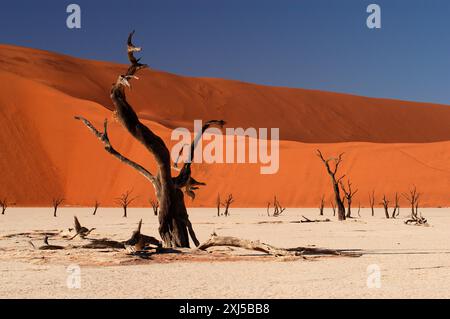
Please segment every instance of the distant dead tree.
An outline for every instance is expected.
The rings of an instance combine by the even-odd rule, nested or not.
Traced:
[[[336,210],[335,201],[331,201],[331,205],[333,212],[333,216],[337,215],[336,214]]]
[[[60,205],[63,203],[64,199],[65,198],[59,197],[57,197],[52,199],[52,204],[54,209],[54,213],[53,216],[56,217],[57,217],[57,211]]]
[[[225,201],[221,204],[225,207],[224,216],[229,216],[229,209],[230,205],[234,202],[234,199],[232,194],[229,194]]]
[[[397,218],[395,217],[399,216],[400,212],[399,197],[398,193],[395,193],[394,209],[392,213],[392,218]]]
[[[325,159],[322,154],[320,150],[317,150],[317,156],[322,160],[331,179],[333,190],[334,191],[336,207],[338,212],[338,220],[346,220],[345,208],[342,199],[341,199],[339,183],[345,176],[345,175],[338,178],[336,176],[340,163],[341,165],[343,153],[340,154],[337,158],[333,158]],[[334,162],[334,167],[330,167],[330,162]]]
[[[404,222],[407,224],[420,225],[427,225],[427,221],[419,212],[419,202],[420,194],[417,190],[416,186],[415,186],[410,190],[409,194],[403,194],[403,195],[409,202],[411,206],[411,218]]]
[[[214,120],[206,122],[191,144],[185,161],[176,176],[172,176],[172,163],[169,149],[163,139],[154,132],[140,120],[132,106],[127,102],[126,89],[131,87],[130,80],[137,80],[137,73],[148,66],[143,64],[135,57],[135,53],[143,50],[132,43],[134,31],[128,36],[127,45],[127,53],[130,64],[127,71],[119,75],[110,92],[110,96],[114,106],[115,117],[125,130],[144,146],[153,156],[157,165],[157,171],[154,175],[147,169],[119,153],[112,145],[109,139],[107,131],[107,121],[104,122],[103,132],[96,129],[92,123],[83,117],[76,116],[75,119],[80,120],[102,143],[106,151],[123,163],[133,168],[146,178],[153,186],[160,206],[159,211],[159,231],[164,247],[189,247],[189,236],[197,247],[200,244],[196,236],[188,215],[184,198],[184,193],[194,199],[197,186],[206,184],[196,181],[192,176],[192,165],[194,161],[195,149],[203,134],[208,128],[214,126],[222,128],[226,123],[222,120]],[[178,166],[178,160],[173,166]]]
[[[217,197],[216,202],[217,212],[217,216],[220,217],[221,213],[220,215],[221,201],[220,194],[218,194]]]
[[[374,208],[375,204],[375,190],[372,190],[371,194],[370,192],[369,195],[369,203],[371,208],[372,216],[376,215],[375,214]]]
[[[347,188],[344,184],[341,179],[340,183],[343,193],[344,191],[344,196],[347,201],[347,205],[348,205],[347,209],[347,213],[346,218],[351,218],[351,207],[354,195],[358,192],[358,189],[354,190],[352,190],[352,185],[350,181],[350,179],[348,179],[347,184]]]
[[[157,216],[158,214],[159,206],[159,202],[156,200],[150,200],[150,203],[152,207],[154,214],[154,216]]]
[[[94,204],[94,208],[93,215],[95,216],[100,205],[100,203],[96,200]]]
[[[8,202],[7,198],[4,198],[0,200],[0,204],[2,211],[2,215],[5,215],[6,210],[8,206]]]
[[[272,203],[268,202],[267,210],[268,216],[278,217],[284,212],[286,208],[283,208],[279,202],[276,196],[274,196],[274,201],[273,206],[274,204],[274,209],[272,214],[270,214],[270,208],[271,204]]]
[[[133,191],[126,191],[126,192],[122,194],[119,198],[116,199],[116,202],[123,208],[124,212],[123,218],[127,218],[127,210],[128,206],[138,197],[131,198],[130,196],[132,192]]]
[[[420,194],[417,190],[416,186],[414,186],[409,192],[409,194],[405,193],[402,194],[405,199],[407,199],[411,206],[411,218],[414,219],[418,214],[418,210]]]
[[[390,218],[389,211],[389,205],[390,201],[386,198],[386,195],[383,195],[382,203],[381,204],[383,205],[385,213],[386,218],[388,219]]]
[[[325,198],[324,194],[321,198],[320,207],[319,205],[319,210],[320,216],[323,216],[324,214]]]

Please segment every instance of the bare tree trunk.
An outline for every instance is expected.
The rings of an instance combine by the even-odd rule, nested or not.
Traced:
[[[339,182],[345,175],[339,178],[336,178],[336,174],[339,166],[342,161],[343,154],[341,154],[336,158],[325,159],[320,151],[321,150],[317,150],[317,154],[324,164],[331,179],[333,189],[335,197],[335,201],[338,213],[338,220],[342,221],[346,219],[345,208],[340,195],[340,191]],[[334,161],[335,164],[334,169],[330,167],[330,161]]]

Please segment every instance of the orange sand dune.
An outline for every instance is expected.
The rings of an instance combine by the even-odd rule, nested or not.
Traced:
[[[234,193],[236,207],[263,207],[276,193],[285,206],[316,206],[324,193],[330,199],[329,179],[314,152],[319,147],[324,153],[332,155],[342,151],[346,152],[342,172],[348,175],[359,192],[354,201],[356,205],[367,205],[369,191],[375,189],[378,195],[386,193],[391,198],[395,192],[406,192],[414,183],[423,194],[422,203],[427,206],[449,206],[450,199],[450,107],[446,106],[377,99],[298,89],[277,88],[217,79],[199,79],[182,77],[161,72],[146,71],[129,94],[129,99],[146,123],[166,140],[170,140],[170,129],[180,125],[191,127],[193,119],[223,118],[233,127],[279,127],[282,136],[279,173],[272,175],[260,175],[260,164],[194,164],[194,176],[208,184],[199,191],[195,202],[187,201],[191,206],[214,206],[217,194]],[[0,98],[0,170],[1,174],[0,197],[5,197],[19,205],[49,206],[53,196],[63,196],[69,205],[91,205],[96,199],[105,205],[113,205],[116,197],[130,188],[139,197],[135,203],[139,205],[148,205],[148,198],[154,197],[152,187],[134,171],[120,163],[104,151],[101,145],[83,125],[72,118],[76,115],[83,115],[100,127],[105,117],[110,119],[110,137],[113,144],[124,154],[148,167],[154,169],[152,158],[141,145],[129,138],[118,124],[112,121],[109,93],[110,85],[123,70],[124,66],[107,63],[83,60],[41,51],[2,45],[0,49],[0,80],[2,87]]]

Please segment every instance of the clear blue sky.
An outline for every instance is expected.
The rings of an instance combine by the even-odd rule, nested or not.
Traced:
[[[130,29],[137,29],[136,42],[144,47],[144,61],[154,68],[184,75],[228,78],[263,84],[327,90],[379,97],[385,97],[450,104],[450,0],[285,0],[281,1],[271,0],[140,0],[74,0],[70,1],[56,0],[16,0],[2,3],[0,14],[0,42],[55,51],[85,58],[121,62],[126,63],[123,44]],[[382,9],[382,30],[369,30],[366,26],[366,6],[371,3],[378,3]],[[69,30],[66,26],[66,5],[76,3],[82,7],[82,30]]]

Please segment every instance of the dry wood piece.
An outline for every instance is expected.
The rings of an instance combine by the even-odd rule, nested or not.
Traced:
[[[133,191],[127,191],[120,196],[120,197],[116,199],[116,202],[123,208],[124,212],[123,217],[126,218],[127,218],[127,210],[128,206],[138,197],[131,198],[130,196],[132,192]]]
[[[389,211],[389,205],[390,201],[386,198],[386,195],[383,195],[382,203],[381,204],[383,205],[385,213],[386,219],[389,219],[390,218]]]
[[[93,214],[95,216],[100,205],[100,203],[96,200],[94,205],[94,209]]]
[[[157,200],[150,200],[150,203],[152,207],[155,217],[156,216],[158,215],[159,203]]]
[[[319,215],[322,216],[324,215],[325,198],[325,197],[326,196],[322,195],[320,204],[319,209]]]
[[[59,197],[55,197],[57,198],[53,198],[52,203],[54,209],[54,213],[53,216],[56,217],[57,217],[57,210],[59,206],[63,203],[64,199],[65,198]]]
[[[322,154],[320,150],[317,150],[317,156],[321,159],[325,166],[328,174],[330,176],[335,197],[335,201],[337,209],[338,215],[338,220],[346,220],[345,208],[342,200],[340,194],[339,182],[346,176],[344,175],[340,177],[336,177],[339,167],[342,162],[343,152],[337,158],[333,158],[325,159]],[[329,165],[333,161],[334,166]]]
[[[161,247],[162,243],[154,237],[145,235],[141,233],[142,221],[142,219],[141,219],[136,230],[135,231],[134,230],[130,239],[124,242],[125,248],[132,253],[138,253],[144,251],[150,245],[152,245],[156,247]]]
[[[375,214],[374,205],[375,207],[375,190],[374,190],[370,193],[369,194],[369,201],[371,209],[372,216],[376,215]]]
[[[274,201],[273,206],[274,204],[274,209],[272,215],[270,213],[270,208],[271,204],[269,201],[267,207],[267,212],[268,216],[279,217],[286,209],[287,208],[283,208],[279,202],[276,196],[274,196]]]
[[[352,190],[352,185],[350,181],[350,179],[348,179],[347,184],[347,189],[341,179],[340,182],[340,184],[342,189],[344,193],[344,195],[348,205],[346,218],[351,218],[351,208],[352,202],[354,195],[359,191],[357,190]]]
[[[225,201],[221,204],[225,207],[224,216],[229,216],[229,209],[230,205],[234,202],[234,199],[232,194],[229,194]]]
[[[81,225],[77,217],[75,215],[74,218],[74,227],[76,234],[68,240],[71,240],[78,236],[78,235],[82,238],[84,238],[90,234],[96,228],[93,228],[89,229]]]
[[[5,215],[6,210],[8,206],[8,202],[6,198],[0,200],[0,204],[2,211],[2,213],[0,214]]]
[[[320,220],[311,220],[306,217],[302,215],[303,220],[299,221],[302,223],[309,223],[324,222],[330,222],[330,219]]]
[[[107,120],[104,124],[104,132],[100,132],[87,120],[79,116],[75,118],[81,120],[105,146],[105,150],[118,159],[136,170],[153,184],[159,205],[159,232],[165,247],[189,247],[189,235],[194,243],[198,244],[196,237],[188,216],[185,204],[183,191],[192,198],[196,198],[194,192],[201,185],[206,184],[196,181],[192,176],[192,164],[194,156],[194,151],[204,132],[211,126],[223,127],[225,123],[223,120],[214,120],[206,122],[191,144],[189,149],[188,160],[184,163],[177,176],[173,177],[170,152],[163,140],[148,127],[141,122],[133,108],[127,101],[125,90],[131,87],[130,81],[137,78],[136,73],[147,66],[134,56],[135,52],[139,52],[143,50],[133,44],[134,30],[128,37],[127,43],[130,65],[126,73],[119,76],[116,82],[112,87],[110,96],[115,107],[115,115],[120,124],[153,155],[157,165],[157,175],[153,174],[142,166],[122,155],[111,146],[107,132]]]

